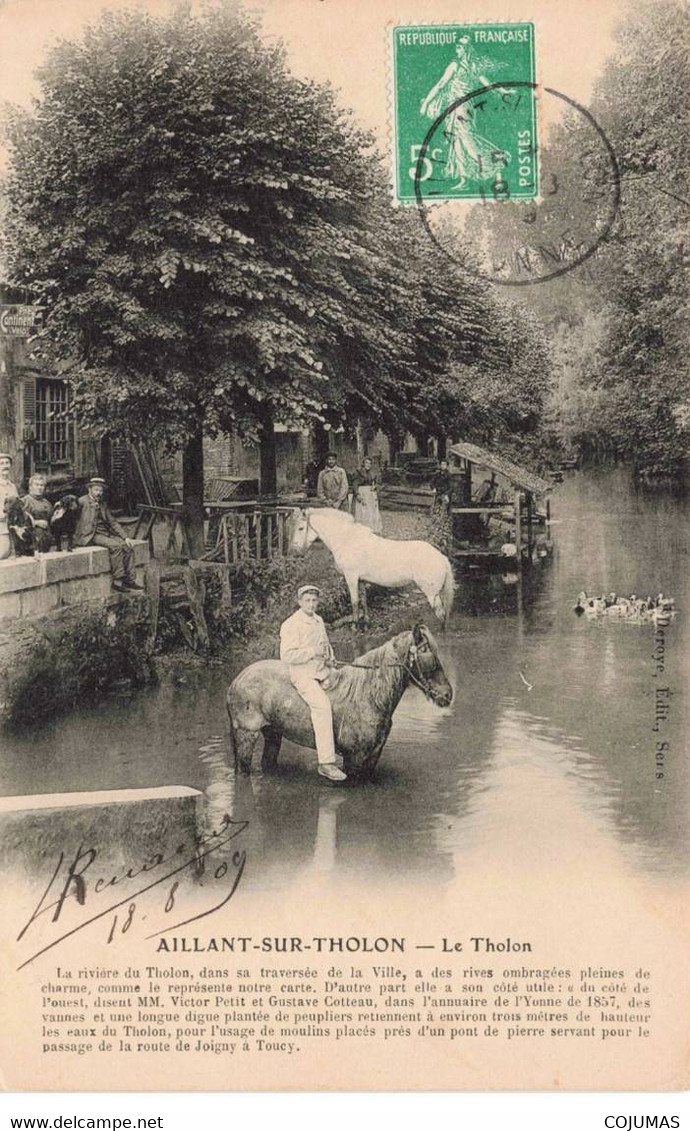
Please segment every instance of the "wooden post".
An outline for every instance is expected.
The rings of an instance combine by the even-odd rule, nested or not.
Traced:
[[[204,518],[203,501],[204,479],[203,438],[201,427],[191,438],[183,450],[183,494],[185,518],[185,526],[191,557],[202,558],[204,551]]]
[[[221,608],[230,609],[232,605],[232,592],[229,572],[229,568],[226,566],[221,568],[220,576],[221,580]]]
[[[169,525],[169,531],[167,543],[165,548],[164,555],[167,558],[171,553],[174,547],[175,535],[177,524],[177,514],[168,517]]]
[[[235,565],[239,560],[240,554],[238,532],[238,516],[234,514],[233,519],[232,544],[232,564]]]
[[[519,489],[514,489],[515,530],[516,548],[519,568],[521,569],[522,565],[522,527],[521,504],[521,493]]]
[[[222,529],[224,555],[224,559],[226,567],[230,564],[230,553],[229,542],[228,523],[229,515],[222,515],[220,520]]]
[[[330,444],[330,434],[320,422],[316,422],[313,429],[314,449],[314,457],[318,462],[320,467],[324,465],[327,453],[328,453]]]
[[[256,532],[256,557],[257,561],[261,559],[262,528],[263,522],[263,516],[261,511],[254,511],[254,524]]]
[[[145,588],[149,603],[149,624],[144,646],[145,654],[149,657],[153,652],[156,640],[160,603],[160,568],[159,563],[152,559],[146,564],[145,577]]]
[[[546,503],[546,527],[547,535],[551,534],[550,533],[551,509],[550,506],[550,500],[547,496]]]
[[[273,418],[269,409],[265,408],[263,412],[259,438],[259,461],[260,465],[259,478],[259,491],[261,496],[275,497],[277,493],[277,476],[276,443]]]
[[[211,575],[217,577],[219,581],[221,589],[220,608],[228,610],[232,605],[232,593],[228,566],[226,564],[211,562],[204,560],[191,560],[188,564],[199,576],[202,582],[207,575]]]
[[[198,650],[205,653],[209,647],[209,637],[203,609],[205,593],[205,587],[203,582],[188,565],[183,570],[183,576],[191,613],[195,625]]]
[[[266,520],[266,538],[267,558],[270,560],[273,556],[273,518],[271,513],[267,513],[265,516]]]
[[[528,555],[531,562],[533,542],[533,496],[531,492],[526,492],[527,524],[527,533]]]

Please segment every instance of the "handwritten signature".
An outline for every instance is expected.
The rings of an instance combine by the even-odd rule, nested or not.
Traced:
[[[171,852],[156,852],[147,859],[132,865],[119,875],[93,877],[93,868],[99,857],[98,848],[81,845],[65,871],[66,853],[61,851],[52,875],[35,908],[17,936],[17,941],[21,941],[38,921],[52,912],[51,923],[58,923],[68,907],[74,907],[74,899],[79,906],[92,908],[94,899],[117,886],[165,869],[160,875],[92,914],[58,935],[23,961],[18,968],[20,970],[70,937],[94,923],[112,916],[107,942],[112,943],[118,933],[125,934],[139,916],[143,922],[136,902],[141,896],[171,881],[163,909],[167,915],[175,909],[181,876],[189,868],[199,878],[213,862],[208,859],[242,834],[248,826],[248,821],[234,821],[226,814],[217,830],[177,845]],[[237,890],[246,866],[246,851],[237,849],[213,868],[212,877],[215,881],[229,880],[230,886],[221,901],[206,909],[145,936],[150,939],[180,928],[217,911],[228,903]]]

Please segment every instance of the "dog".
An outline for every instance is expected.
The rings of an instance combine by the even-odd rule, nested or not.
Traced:
[[[65,494],[57,502],[52,516],[50,525],[56,549],[60,552],[63,548],[63,540],[67,543],[66,550],[70,553],[73,549],[73,542],[79,513],[78,498],[72,494]]]
[[[20,498],[11,498],[5,502],[5,512],[14,554],[18,556],[27,556],[32,557],[42,553],[49,549],[51,542],[51,537],[49,533],[37,527],[31,515],[26,512]]]

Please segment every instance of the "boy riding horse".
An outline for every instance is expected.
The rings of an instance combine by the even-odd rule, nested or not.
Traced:
[[[318,761],[318,774],[337,784],[347,779],[337,765],[334,740],[331,703],[325,689],[328,685],[331,662],[334,658],[323,620],[316,612],[320,590],[314,585],[303,585],[298,589],[297,596],[300,608],[282,624],[280,631],[280,659],[289,665],[291,683],[309,707],[314,731]]]

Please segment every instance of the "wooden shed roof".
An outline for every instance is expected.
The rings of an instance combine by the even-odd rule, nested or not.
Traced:
[[[454,455],[486,468],[503,476],[516,486],[536,494],[543,494],[551,489],[551,485],[548,481],[499,454],[468,442],[460,442],[450,446],[450,452]]]

